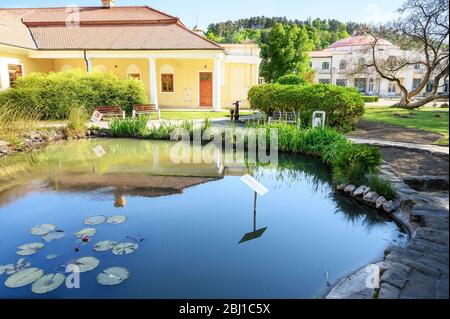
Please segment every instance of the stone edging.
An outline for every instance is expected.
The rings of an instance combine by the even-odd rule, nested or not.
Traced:
[[[339,282],[326,297],[331,299],[336,298],[371,298],[375,296],[380,299],[447,299],[449,295],[449,231],[449,215],[448,202],[444,199],[415,191],[402,181],[387,162],[380,166],[380,174],[387,180],[391,182],[396,191],[398,198],[396,202],[398,208],[389,215],[406,229],[410,236],[410,240],[404,247],[394,246],[388,247],[385,251],[384,260],[378,264],[381,270],[380,289],[372,290],[365,287],[364,280],[367,276],[364,268]],[[355,188],[352,192],[350,187],[346,190],[354,196]]]

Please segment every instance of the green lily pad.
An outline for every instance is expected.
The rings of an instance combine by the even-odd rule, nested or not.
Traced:
[[[42,243],[31,243],[29,244],[22,245],[18,247],[17,246],[16,254],[20,255],[21,256],[26,256],[31,255],[35,253],[44,247],[44,244]]]
[[[78,259],[73,263],[72,264],[79,267],[79,272],[82,273],[90,271],[96,268],[100,263],[99,259],[98,259],[94,257],[83,257]]]
[[[60,273],[55,273],[57,274],[48,274],[43,276],[33,283],[32,287],[31,289],[33,293],[40,294],[44,294],[52,291],[56,289],[62,285],[65,281],[66,277],[64,274]]]
[[[15,268],[15,265],[13,264],[8,264],[6,265],[0,265],[0,276],[4,274],[5,273],[7,273]]]
[[[50,254],[46,256],[47,261],[48,260],[52,260],[57,258],[60,256],[57,254]]]
[[[89,225],[98,225],[104,223],[106,221],[106,217],[102,215],[97,215],[99,216],[93,216],[88,218],[84,220],[84,224]]]
[[[90,237],[96,234],[96,229],[94,228],[85,228],[75,233],[75,235],[77,238],[81,238],[85,236],[86,236]]]
[[[101,252],[110,250],[114,248],[117,244],[117,242],[108,240],[107,240],[96,243],[94,246],[94,250],[98,252]]]
[[[100,285],[104,285],[108,286],[117,285],[129,278],[129,272],[126,268],[120,267],[113,267],[106,269],[97,276],[97,281]]]
[[[135,243],[122,243],[117,245],[113,248],[112,253],[115,255],[124,255],[130,254],[136,251],[139,247],[139,245]]]
[[[121,215],[115,215],[107,218],[106,222],[110,224],[120,224],[125,222],[127,218],[127,216]]]
[[[44,275],[44,271],[42,269],[34,268],[28,268],[26,269],[13,274],[6,279],[5,285],[10,288],[17,288],[25,286],[30,284],[34,282]]]
[[[54,240],[60,239],[66,236],[65,232],[62,230],[55,230],[50,232],[41,238],[47,242],[51,242]]]
[[[30,233],[33,235],[37,235],[42,236],[47,234],[50,232],[55,230],[56,228],[56,226],[51,224],[42,224],[34,226],[30,229]]]

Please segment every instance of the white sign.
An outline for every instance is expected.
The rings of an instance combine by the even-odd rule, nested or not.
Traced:
[[[261,196],[265,195],[268,191],[268,189],[261,184],[255,179],[251,176],[247,174],[240,178],[242,182],[243,182]]]
[[[99,145],[94,148],[93,147],[93,152],[95,153],[97,157],[101,158],[102,157],[106,154],[106,152],[102,146],[100,145]]]
[[[99,111],[94,111],[91,117],[91,122],[100,122],[102,118],[102,113],[98,112]]]

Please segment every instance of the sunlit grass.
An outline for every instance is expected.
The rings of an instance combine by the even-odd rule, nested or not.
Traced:
[[[365,109],[364,119],[372,121],[396,125],[428,131],[443,135],[442,139],[435,142],[438,144],[449,144],[449,110],[444,108],[427,107],[423,107],[413,110],[407,110],[402,108],[390,107],[366,106]]]

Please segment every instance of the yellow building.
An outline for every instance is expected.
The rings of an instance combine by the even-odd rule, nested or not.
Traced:
[[[77,68],[91,72],[110,72],[121,78],[134,78],[142,82],[148,94],[150,102],[161,108],[173,108],[212,109],[217,111],[232,104],[235,100],[246,100],[249,87],[258,84],[259,66],[260,62],[258,46],[253,44],[235,45],[220,45],[189,29],[177,18],[146,6],[114,7],[114,0],[103,0],[100,7],[82,7],[23,9],[0,9],[0,90],[8,88],[12,85],[17,77],[25,76],[33,72],[59,72]]]

